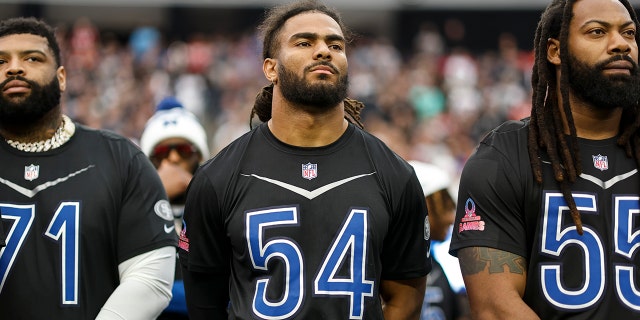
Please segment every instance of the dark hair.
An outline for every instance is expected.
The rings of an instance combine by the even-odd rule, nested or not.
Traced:
[[[319,1],[315,0],[304,0],[294,2],[284,5],[274,7],[266,11],[265,17],[258,29],[261,31],[263,39],[263,48],[262,55],[263,59],[272,58],[276,55],[280,44],[277,38],[282,28],[288,19],[306,12],[320,12],[330,17],[337,22],[348,43],[351,38],[351,33],[344,24],[338,11],[333,8],[328,7]]]
[[[0,37],[17,34],[31,34],[43,37],[47,39],[49,47],[52,50],[57,66],[61,65],[60,49],[56,37],[55,30],[45,22],[32,17],[19,17],[17,18],[12,18],[0,21]]]
[[[322,13],[330,17],[337,22],[347,42],[351,41],[353,35],[349,29],[345,26],[338,11],[325,5],[317,0],[302,0],[279,6],[274,7],[268,10],[263,21],[258,28],[262,33],[263,39],[263,50],[262,55],[263,59],[272,58],[276,55],[279,49],[280,43],[277,39],[280,32],[287,20],[293,17],[306,12],[317,12]],[[252,120],[255,114],[263,122],[267,121],[271,118],[273,83],[261,89],[258,94],[251,112],[249,126],[252,127]],[[363,129],[363,125],[360,120],[360,110],[364,107],[363,103],[356,100],[347,98],[344,103],[346,113],[345,118]]]
[[[542,14],[536,30],[534,41],[535,59],[532,76],[532,83],[533,91],[528,143],[529,154],[534,177],[538,183],[542,183],[542,177],[540,153],[543,148],[548,155],[553,169],[555,179],[559,184],[563,196],[569,207],[572,218],[577,228],[578,233],[582,235],[582,226],[580,214],[571,193],[570,184],[576,181],[582,170],[579,153],[576,130],[569,102],[569,68],[568,63],[570,55],[568,48],[569,25],[573,16],[573,7],[577,0],[553,0]],[[634,157],[640,168],[640,135],[638,131],[640,124],[640,116],[637,105],[633,108],[625,108],[619,128],[622,133],[616,142],[625,149],[627,156]],[[558,39],[560,46],[561,71],[560,76],[560,93],[558,90],[555,66],[547,60],[547,43],[550,38]],[[639,25],[634,9],[627,0],[619,0],[627,10],[636,26]],[[562,113],[564,113],[570,131],[568,137],[563,131]],[[640,43],[640,31],[635,34],[636,43]],[[562,99],[562,106],[558,105],[558,93]]]

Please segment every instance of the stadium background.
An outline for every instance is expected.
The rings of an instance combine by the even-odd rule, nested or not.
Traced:
[[[478,140],[486,131],[504,120],[521,118],[529,113],[533,36],[538,18],[548,0],[326,0],[326,4],[339,8],[345,21],[358,35],[348,51],[350,67],[350,96],[365,102],[367,106],[363,114],[366,128],[386,141],[404,158],[434,162],[456,176]],[[137,140],[156,103],[166,95],[175,95],[203,121],[210,138],[212,156],[234,138],[249,129],[249,114],[257,91],[267,83],[261,71],[260,44],[255,28],[267,7],[287,0],[42,0],[38,1],[0,0],[0,18],[19,16],[36,16],[56,26],[62,46],[69,85],[64,97],[64,111],[74,119],[93,127],[110,129]],[[640,7],[640,0],[630,0],[636,8]]]

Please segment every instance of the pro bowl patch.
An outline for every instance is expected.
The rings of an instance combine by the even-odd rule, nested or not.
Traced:
[[[476,209],[476,205],[472,198],[468,198],[465,204],[465,215],[461,219],[461,221],[458,227],[458,233],[462,233],[462,232],[471,230],[476,231],[485,231],[485,223],[482,219],[480,215],[477,214]]]
[[[178,243],[179,248],[187,252],[189,252],[189,240],[187,236],[186,235],[186,224],[183,224],[183,228],[180,233],[179,236],[179,245]]]
[[[170,203],[166,200],[162,199],[162,200],[157,201],[154,206],[154,210],[155,214],[164,220],[169,221],[173,221],[173,213],[171,209]]]

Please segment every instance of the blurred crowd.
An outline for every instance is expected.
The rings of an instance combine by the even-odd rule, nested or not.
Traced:
[[[496,35],[496,48],[482,52],[470,52],[464,45],[464,25],[459,21],[452,21],[441,29],[426,22],[416,33],[410,52],[401,53],[390,40],[382,37],[358,36],[347,50],[349,62],[350,97],[364,102],[366,107],[361,114],[365,128],[383,139],[399,154],[405,158],[433,163],[458,176],[464,162],[485,132],[507,119],[518,119],[528,115],[530,107],[530,75],[533,62],[533,53],[519,48],[517,39],[509,33]],[[137,141],[160,99],[173,95],[201,119],[210,138],[211,156],[241,134],[249,130],[249,116],[256,94],[267,82],[262,72],[261,43],[255,31],[235,34],[196,33],[183,40],[168,40],[155,28],[143,27],[133,30],[126,41],[100,29],[90,20],[80,17],[73,25],[57,27],[68,81],[63,104],[64,112],[74,119],[91,127],[110,129]]]

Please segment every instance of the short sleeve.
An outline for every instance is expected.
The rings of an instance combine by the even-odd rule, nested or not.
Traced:
[[[184,267],[191,271],[216,273],[225,274],[229,272],[230,250],[230,244],[225,232],[225,219],[222,215],[218,196],[208,176],[204,170],[200,170],[194,177],[189,185],[185,207],[183,234],[181,236],[179,250],[180,260]]]
[[[177,246],[177,237],[169,204],[160,179],[151,163],[147,160],[143,153],[138,151],[131,159],[127,171],[127,177],[122,179],[125,181],[124,193],[118,221],[118,261],[122,262],[134,256],[166,246]]]
[[[431,269],[431,261],[429,257],[430,248],[428,219],[425,199],[417,178],[413,172],[407,182],[395,209],[389,231],[385,239],[382,260],[382,279],[397,280],[416,278],[426,275]]]
[[[450,249],[450,253],[456,257],[458,249],[469,247],[490,247],[513,253],[527,258],[526,243],[526,232],[523,203],[523,187],[519,180],[520,174],[514,165],[518,165],[515,160],[510,160],[502,153],[490,146],[481,145],[480,149],[466,163],[461,176],[456,213]]]

